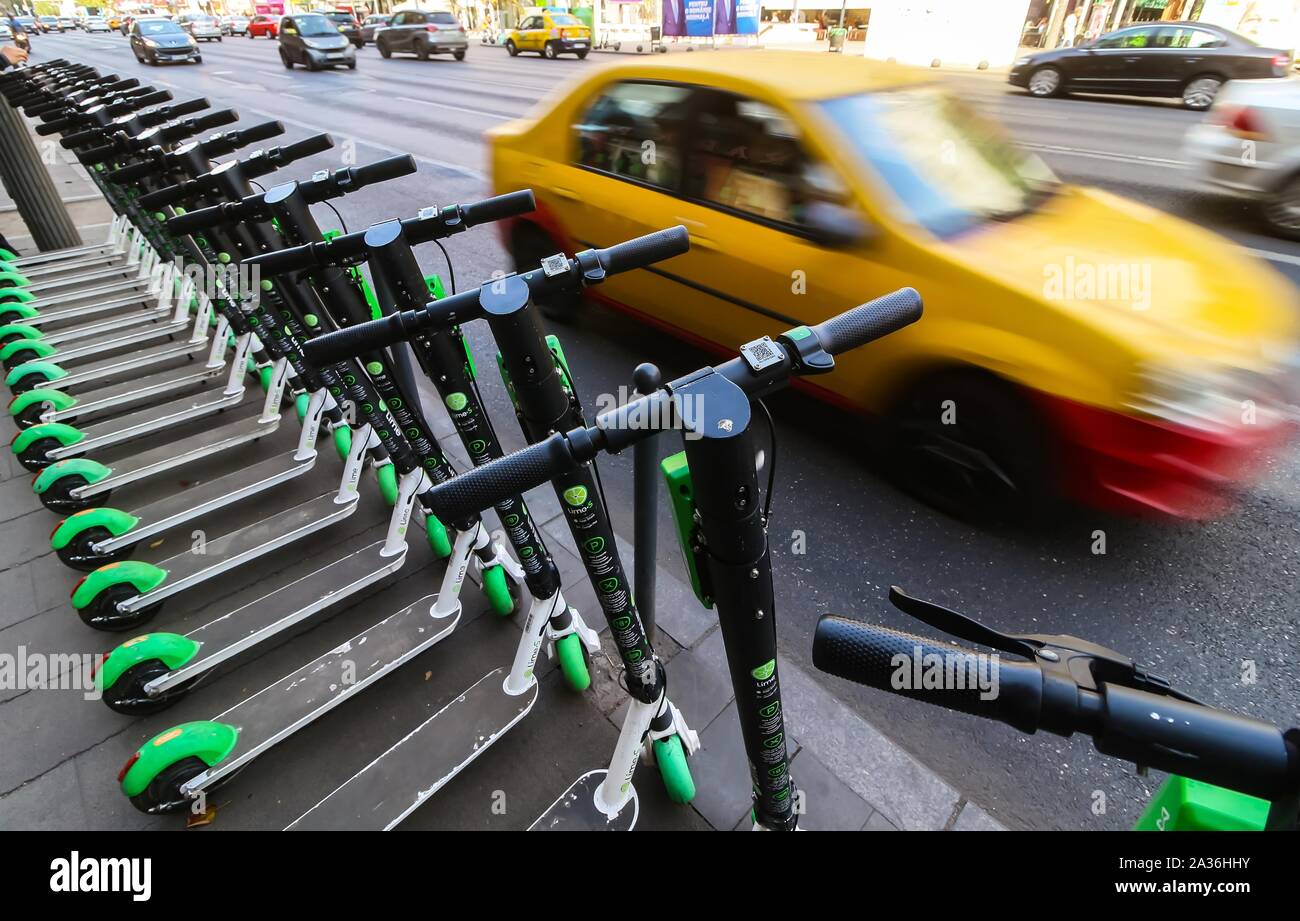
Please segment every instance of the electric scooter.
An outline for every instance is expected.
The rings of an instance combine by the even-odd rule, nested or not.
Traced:
[[[956,711],[1003,722],[1028,735],[1043,730],[1066,738],[1077,731],[1091,736],[1099,753],[1133,762],[1142,771],[1152,767],[1171,773],[1134,826],[1141,831],[1221,831],[1300,830],[1300,727],[1287,730],[1203,704],[1121,653],[1070,635],[1006,635],[958,612],[912,596],[893,586],[888,597],[894,607],[953,638],[996,650],[993,657],[952,643],[832,615],[820,617],[813,638],[813,663],[819,670],[865,685]],[[910,681],[904,688],[893,680],[899,667],[918,668],[941,663],[947,673],[975,676],[975,669],[996,669],[998,694],[989,697],[973,682],[957,688]]]
[[[461,503],[461,511],[486,507],[550,479],[608,622],[625,669],[624,681],[632,700],[608,769],[586,773],[540,823],[625,830],[634,826],[639,808],[631,776],[647,743],[671,799],[684,803],[694,797],[694,785],[685,759],[699,747],[698,738],[667,694],[667,671],[655,655],[635,607],[615,545],[614,535],[589,457],[521,487],[495,490],[488,501]],[[583,417],[562,352],[538,332],[532,298],[600,282],[608,274],[644,267],[687,251],[690,241],[684,229],[675,227],[602,250],[587,250],[571,260],[561,255],[546,259],[540,269],[499,279],[475,289],[327,336],[307,345],[306,354],[315,363],[417,337],[477,318],[487,318],[501,351],[501,364],[527,440],[546,443],[552,432],[583,425]],[[445,759],[436,716],[380,758],[385,776],[401,776],[418,806],[431,779],[424,765],[437,765],[433,778],[441,777]],[[368,804],[367,784],[361,781],[345,785],[316,808],[325,823],[365,815]],[[488,483],[510,458],[490,462],[433,489],[433,495],[459,494],[456,482]],[[381,810],[363,819],[367,827],[390,827],[403,817]],[[261,258],[261,263],[294,263],[294,250]],[[384,802],[407,803],[401,793]],[[537,449],[529,448],[524,456],[537,457]]]
[[[671,464],[670,488],[690,503],[690,518],[679,521],[693,583],[703,602],[716,605],[753,782],[755,823],[766,830],[793,830],[797,824],[794,783],[790,777],[777,663],[775,618],[765,511],[757,481],[750,403],[784,387],[792,377],[833,371],[834,355],[863,345],[918,320],[922,304],[914,289],[902,289],[812,327],[797,326],[774,340],[764,337],[742,346],[736,359],[683,376],[655,392],[598,416],[594,424],[556,433],[516,453],[470,472],[435,490],[433,506],[442,515],[490,504],[500,494],[529,488],[572,472],[603,452],[616,453],[666,428],[681,428],[685,435],[685,453]],[[684,249],[684,228],[643,237],[639,251],[611,260],[599,251],[581,253],[567,266],[522,276],[535,295],[603,277],[611,271],[641,266]],[[580,779],[531,827],[537,831],[592,826],[583,814],[608,815],[632,773],[623,776],[611,772],[594,785]],[[428,324],[426,311],[397,316],[354,331],[354,340],[373,345]],[[618,745],[641,744],[623,734]]]

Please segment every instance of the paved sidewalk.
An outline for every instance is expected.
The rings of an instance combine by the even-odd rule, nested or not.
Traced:
[[[443,567],[418,540],[404,569],[354,601],[312,619],[304,628],[254,651],[163,713],[132,720],[77,691],[0,687],[0,829],[179,828],[184,818],[142,816],[117,791],[116,771],[138,745],[163,729],[188,720],[210,718],[399,608],[437,590]],[[210,828],[282,828],[487,671],[510,661],[522,615],[509,628],[490,613],[479,589],[466,585],[462,620],[454,635],[280,744],[213,797],[218,813]],[[839,830],[997,830],[997,822],[828,692],[812,675],[781,659],[793,775],[804,794],[805,828]],[[596,657],[592,690],[580,696],[567,692],[555,667],[543,659],[537,671],[543,688],[533,713],[407,820],[403,827],[419,829],[525,828],[577,775],[603,765],[613,748],[627,700],[608,661]],[[704,743],[691,763],[699,794],[689,808],[669,804],[651,767],[639,768],[640,829],[726,829],[747,828],[750,787],[716,614],[702,608],[677,574],[675,536],[665,533],[658,549],[658,652],[668,663],[672,696]],[[30,487],[31,475],[0,447],[0,656],[101,652],[132,635],[96,633],[75,616],[67,596],[78,577],[51,553],[47,539],[58,517],[41,506]],[[388,517],[368,475],[360,509],[347,521],[170,600],[149,629],[183,632],[316,568],[322,556],[375,539]],[[546,487],[526,496],[561,570],[567,598],[607,634],[555,495]],[[311,473],[251,502],[208,516],[198,525],[208,535],[220,535],[333,488],[340,464],[325,456]],[[112,495],[113,506],[131,509],[230,469],[232,457],[219,457]],[[469,460],[432,388],[422,386],[424,405],[443,446],[463,470]],[[298,428],[288,419],[277,433],[238,452],[239,464],[252,463],[291,447]],[[152,541],[136,557],[156,562],[191,545],[194,524]],[[52,168],[76,200],[89,182],[61,156]],[[84,200],[88,236],[108,219],[105,203]],[[499,428],[509,451],[523,446],[513,425]],[[107,452],[104,461],[155,443],[152,439]],[[618,539],[628,573],[633,571],[634,550]],[[0,423],[0,440],[7,441],[15,431],[7,416]],[[252,393],[241,411],[252,412],[260,394]],[[203,429],[201,421],[174,435]],[[615,523],[630,534],[631,521]]]

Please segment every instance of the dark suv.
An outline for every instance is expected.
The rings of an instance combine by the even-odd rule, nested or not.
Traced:
[[[363,48],[365,43],[362,37],[360,25],[351,13],[340,11],[330,11],[321,13],[337,27],[340,33],[356,48]]]
[[[381,56],[388,58],[395,52],[412,52],[421,60],[427,60],[430,55],[451,53],[458,61],[465,59],[468,42],[465,30],[453,14],[445,11],[404,10],[396,14],[388,27],[377,33],[375,41]]]

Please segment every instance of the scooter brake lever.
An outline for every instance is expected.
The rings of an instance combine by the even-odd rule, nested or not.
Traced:
[[[1033,660],[1041,643],[1032,638],[1005,634],[983,624],[964,614],[929,601],[908,595],[900,587],[892,586],[889,592],[889,600],[898,610],[956,638],[976,643]]]

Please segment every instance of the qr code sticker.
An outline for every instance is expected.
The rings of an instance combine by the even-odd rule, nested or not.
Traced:
[[[765,336],[759,340],[755,340],[741,347],[742,354],[753,369],[757,371],[778,363],[782,360],[782,353],[776,349],[774,344],[770,338]]]
[[[541,265],[544,274],[548,277],[567,273],[569,267],[569,263],[567,257],[562,253],[543,258]]]

